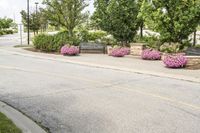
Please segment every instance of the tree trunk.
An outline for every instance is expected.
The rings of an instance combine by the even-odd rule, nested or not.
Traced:
[[[143,38],[143,32],[144,22],[142,22],[140,26],[140,37]]]
[[[197,33],[196,29],[194,32],[193,41],[193,46],[197,45],[196,44],[196,31]]]

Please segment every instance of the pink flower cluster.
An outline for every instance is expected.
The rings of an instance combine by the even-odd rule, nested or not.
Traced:
[[[141,54],[142,59],[147,60],[160,60],[161,58],[161,52],[160,52],[156,50],[149,49],[145,49],[144,51],[143,49],[142,56]]]
[[[116,48],[112,50],[111,55],[111,56],[116,57],[124,57],[125,55],[129,55],[130,53],[130,49],[128,48]]]
[[[181,68],[185,67],[185,66],[187,63],[187,59],[184,55],[178,54],[176,55],[166,55],[163,60],[163,61],[166,66],[166,67],[171,68]]]
[[[74,46],[68,46],[66,45],[62,47],[61,50],[61,54],[66,55],[78,55],[79,53],[79,48]]]

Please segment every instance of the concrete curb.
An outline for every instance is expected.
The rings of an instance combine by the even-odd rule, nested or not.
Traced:
[[[4,114],[15,123],[16,126],[21,129],[23,133],[46,133],[45,131],[34,122],[30,119],[21,113],[10,106],[0,101],[0,112],[2,112]]]
[[[26,54],[18,52],[11,51],[5,50],[0,49],[0,51],[2,51],[10,53],[15,55],[19,55],[21,56],[34,58],[41,59],[49,60],[53,61],[57,61],[67,63],[76,64],[86,66],[100,68],[115,70],[127,72],[137,73],[140,74],[144,74],[153,76],[162,77],[170,78],[174,79],[187,81],[192,82],[200,83],[200,79],[199,78],[195,78],[187,76],[174,74],[170,74],[158,72],[148,71],[133,69],[126,68],[122,67],[117,67],[109,65],[103,65],[92,63],[76,61],[67,59],[63,59],[54,57],[45,57],[40,55]]]

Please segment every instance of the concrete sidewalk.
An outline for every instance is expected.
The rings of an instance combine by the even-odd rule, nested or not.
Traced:
[[[166,68],[162,62],[163,61],[149,61],[141,60],[140,57],[128,56],[127,56],[123,58],[117,58],[106,55],[98,54],[82,54],[79,56],[65,56],[52,54],[38,53],[25,50],[21,48],[6,47],[2,49],[0,49],[6,52],[9,52],[13,54],[35,58],[45,59],[58,61],[72,63],[78,64],[95,67],[99,67],[109,69],[113,69],[123,71],[138,73],[157,76],[162,77],[174,78],[175,79],[184,80],[194,82],[200,82],[200,70],[196,70],[176,69],[170,69]]]

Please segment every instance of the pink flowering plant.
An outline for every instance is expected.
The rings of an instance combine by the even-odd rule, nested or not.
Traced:
[[[166,67],[171,68],[182,68],[186,66],[187,62],[187,58],[182,54],[179,54],[175,55],[166,55],[163,60],[163,61],[166,66]]]
[[[61,54],[66,55],[70,55],[71,56],[80,54],[79,53],[79,48],[74,46],[72,46],[64,45],[61,49]]]
[[[144,51],[143,49],[142,56],[141,54],[142,59],[147,60],[161,60],[161,52],[160,52],[156,50],[149,49],[145,49]]]
[[[114,57],[124,57],[125,55],[129,55],[130,53],[130,49],[128,48],[114,48],[111,53],[110,55]]]

